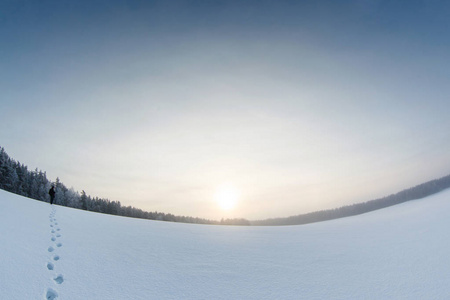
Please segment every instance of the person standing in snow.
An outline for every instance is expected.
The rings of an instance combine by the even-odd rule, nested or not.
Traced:
[[[50,204],[52,205],[54,200],[55,194],[55,190],[53,184],[50,190],[49,189],[50,200]]]

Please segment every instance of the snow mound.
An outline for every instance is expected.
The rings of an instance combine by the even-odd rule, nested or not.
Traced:
[[[308,225],[279,227],[229,227],[159,222],[105,215],[56,206],[0,191],[0,289],[3,299],[217,299],[450,299],[450,191],[445,191],[424,199],[410,202],[359,216]]]

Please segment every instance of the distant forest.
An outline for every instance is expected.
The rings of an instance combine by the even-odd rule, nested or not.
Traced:
[[[143,210],[130,206],[122,206],[120,201],[111,201],[107,199],[87,195],[84,190],[80,193],[72,188],[67,188],[57,177],[55,182],[51,182],[47,177],[46,172],[36,169],[34,171],[28,170],[28,167],[13,159],[6,153],[3,147],[0,147],[0,189],[44,202],[49,202],[50,198],[48,192],[53,184],[56,192],[54,204],[90,211],[114,215],[154,220],[177,222],[204,224],[227,225],[249,225],[249,221],[242,219],[224,219],[217,221],[186,216],[178,216],[168,213],[143,211]]]
[[[258,226],[292,225],[298,225],[324,221],[357,215],[388,207],[408,201],[420,199],[439,192],[450,187],[450,175],[427,182],[391,195],[381,198],[361,203],[345,206],[338,208],[314,212],[282,218],[277,218],[255,221],[251,221],[251,225]]]
[[[0,147],[0,189],[4,190],[40,201],[49,202],[49,190],[54,184],[56,192],[54,204],[96,212],[129,217],[164,221],[188,223],[222,225],[242,225],[265,226],[288,225],[298,225],[335,219],[362,214],[408,201],[426,197],[450,187],[450,175],[418,185],[395,194],[382,198],[338,208],[320,211],[283,218],[276,218],[263,220],[251,221],[244,219],[223,219],[219,221],[205,219],[186,216],[178,216],[168,213],[146,211],[130,206],[122,206],[120,202],[91,196],[86,194],[84,190],[80,194],[72,188],[68,189],[57,177],[54,183],[47,179],[46,172],[36,169],[32,171],[26,166],[8,156],[3,147]]]

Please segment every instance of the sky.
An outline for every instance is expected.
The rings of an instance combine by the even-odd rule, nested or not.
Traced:
[[[228,218],[260,219],[293,215],[375,199],[450,173],[450,100],[450,53],[450,5],[444,1],[211,1],[36,1],[0,0],[0,144],[10,156],[32,169],[39,168],[53,181],[58,177],[68,187],[146,210],[213,219]]]

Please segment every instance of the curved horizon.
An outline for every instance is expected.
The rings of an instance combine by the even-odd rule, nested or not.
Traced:
[[[355,216],[396,205],[409,201],[416,200],[438,193],[450,187],[450,175],[428,181],[383,197],[362,202],[300,214],[256,220],[248,220],[244,218],[231,218],[218,220],[201,218],[197,216],[186,216],[174,215],[168,212],[148,211],[131,206],[122,206],[120,202],[96,196],[87,195],[84,190],[80,193],[72,188],[68,189],[57,177],[55,181],[48,180],[45,171],[39,170],[29,171],[27,166],[9,157],[4,148],[0,146],[0,164],[5,169],[10,171],[0,173],[0,189],[36,200],[48,202],[50,193],[50,198],[54,197],[54,201],[50,199],[50,204],[55,204],[100,213],[143,219],[185,223],[221,225],[268,226],[301,225]],[[224,186],[219,190],[218,197],[225,197],[225,203],[218,203],[228,206],[226,194],[221,191],[230,192],[229,186]],[[52,197],[51,192],[44,192],[51,186],[52,191],[55,187]],[[231,190],[232,195],[236,197],[235,190]]]

